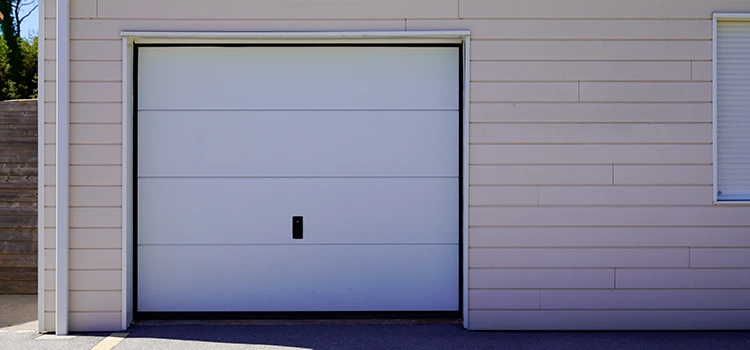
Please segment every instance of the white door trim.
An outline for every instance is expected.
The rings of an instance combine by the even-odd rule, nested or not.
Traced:
[[[132,149],[134,144],[132,127],[133,117],[133,55],[135,44],[178,44],[223,43],[246,44],[262,43],[281,44],[303,43],[308,44],[399,44],[410,43],[421,44],[430,43],[439,44],[454,43],[461,44],[463,59],[462,125],[462,201],[461,205],[462,219],[462,278],[461,282],[463,322],[464,328],[469,328],[468,258],[469,188],[469,153],[470,49],[470,31],[466,30],[453,31],[331,32],[175,32],[123,31],[123,87],[123,214],[123,296],[122,303],[124,330],[130,322],[134,309],[132,298],[134,291],[132,287],[133,272],[132,257],[135,248],[130,238],[133,224],[132,211],[135,204],[130,193],[130,184],[124,184],[132,178],[132,166],[129,162],[133,155]]]

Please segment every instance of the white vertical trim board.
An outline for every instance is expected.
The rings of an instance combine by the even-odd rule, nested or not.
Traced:
[[[133,319],[133,307],[132,303],[133,291],[133,258],[132,254],[133,238],[133,228],[132,215],[134,207],[132,191],[133,143],[132,137],[133,117],[132,113],[133,93],[133,74],[131,66],[133,62],[133,46],[128,38],[122,38],[123,49],[122,78],[123,83],[122,128],[122,159],[124,163],[122,169],[122,247],[122,325],[122,330],[126,330]]]
[[[43,44],[38,46],[38,91],[38,95],[37,99],[38,103],[37,118],[38,126],[38,194],[37,198],[38,214],[38,228],[37,232],[38,238],[38,293],[37,297],[38,321],[37,326],[40,333],[46,331],[45,312],[45,230],[44,212],[45,204],[45,159],[44,155],[45,135],[45,68],[45,5],[38,6],[39,26],[39,34],[38,42]]]
[[[713,19],[714,26],[713,41],[713,83],[714,195],[715,203],[727,204],[736,203],[750,203],[750,141],[747,137],[747,133],[750,128],[750,92],[750,56],[750,16],[732,16],[722,15]]]
[[[56,48],[57,76],[56,83],[57,87],[56,110],[56,207],[56,312],[56,332],[57,336],[69,334],[68,322],[69,260],[69,109],[69,53],[69,0],[57,0],[57,33]]]
[[[469,150],[470,128],[470,88],[471,74],[470,70],[471,48],[470,36],[466,35],[463,50],[463,91],[461,91],[463,102],[462,106],[463,110],[462,121],[462,183],[462,228],[462,279],[461,283],[462,295],[462,314],[464,328],[470,329],[469,310],[469,202]]]

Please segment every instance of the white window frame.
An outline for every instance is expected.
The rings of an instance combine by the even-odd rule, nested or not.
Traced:
[[[718,197],[718,110],[718,96],[717,51],[717,30],[718,22],[724,20],[745,20],[750,21],[750,13],[713,13],[712,40],[712,94],[712,107],[713,119],[712,118],[713,135],[713,203],[717,205],[746,205],[750,204],[750,197],[746,200],[720,200]]]

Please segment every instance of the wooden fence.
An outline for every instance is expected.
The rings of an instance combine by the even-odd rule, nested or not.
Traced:
[[[24,100],[22,101],[0,101],[0,294],[37,294],[37,234],[38,153],[37,100]]]

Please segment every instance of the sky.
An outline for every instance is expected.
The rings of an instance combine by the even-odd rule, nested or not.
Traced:
[[[34,10],[34,12],[24,20],[21,24],[21,37],[27,38],[31,35],[38,35],[38,17],[39,15],[38,10]],[[24,10],[28,10],[23,14],[28,13],[28,11],[34,6],[29,6]]]

